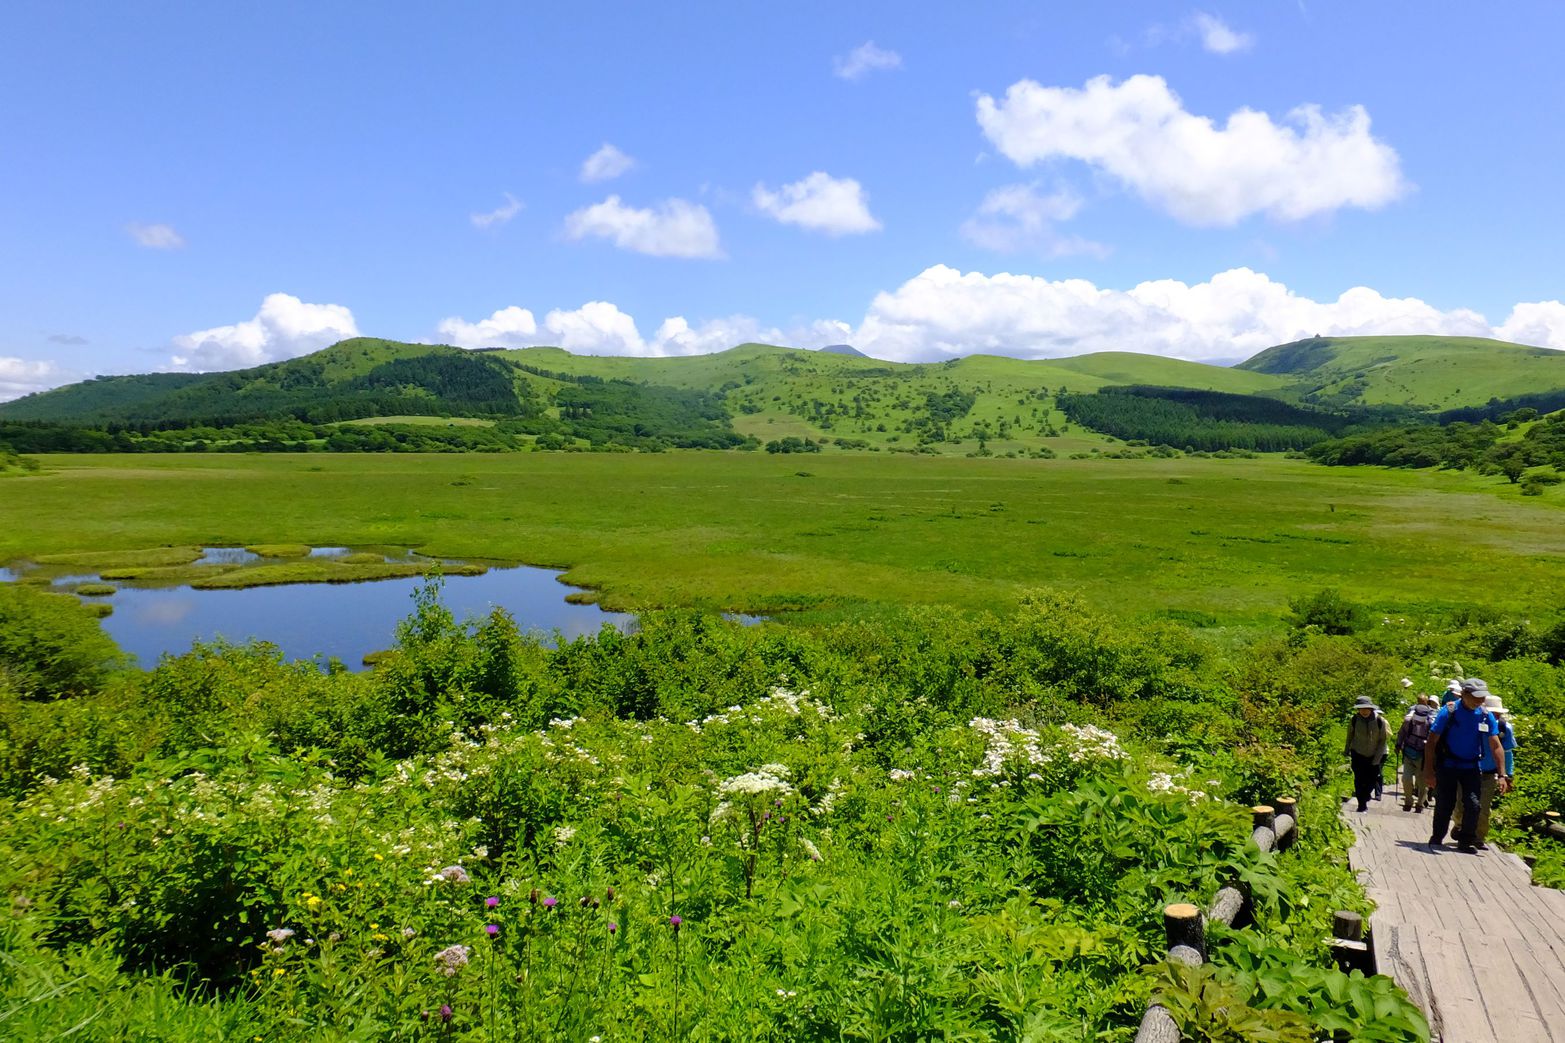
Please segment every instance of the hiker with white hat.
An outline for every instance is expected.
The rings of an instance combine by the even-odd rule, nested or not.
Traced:
[[[1355,703],[1354,713],[1349,722],[1344,752],[1351,762],[1354,778],[1354,790],[1358,812],[1364,812],[1376,788],[1376,782],[1381,776],[1383,763],[1386,757],[1390,725],[1369,696],[1359,696]]]
[[[1513,775],[1515,740],[1514,731],[1507,718],[1506,710],[1500,697],[1490,694],[1485,699],[1483,708],[1495,718],[1500,747],[1504,754],[1503,759],[1497,762],[1491,750],[1486,748],[1480,763],[1480,801],[1474,836],[1474,846],[1479,850],[1487,850],[1486,839],[1490,824],[1492,801],[1502,781],[1509,784]],[[1456,828],[1461,826],[1462,810],[1459,805],[1454,821]]]
[[[1436,787],[1436,802],[1429,845],[1432,850],[1441,848],[1459,793],[1463,806],[1463,817],[1454,834],[1461,852],[1476,853],[1475,829],[1480,813],[1482,782],[1481,766],[1486,750],[1492,755],[1494,764],[1504,764],[1504,755],[1495,718],[1484,706],[1491,693],[1483,679],[1469,678],[1461,683],[1461,702],[1441,709],[1431,727],[1431,735],[1425,754],[1425,784]],[[1497,778],[1497,791],[1504,794],[1509,788],[1508,779]]]

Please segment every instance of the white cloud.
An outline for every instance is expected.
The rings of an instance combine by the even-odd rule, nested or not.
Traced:
[[[1503,340],[1557,349],[1565,349],[1565,302],[1554,300],[1548,301],[1521,303],[1516,304],[1506,321],[1494,331],[1494,336]]]
[[[126,226],[126,232],[142,247],[153,249],[169,250],[183,248],[187,243],[178,231],[168,224],[148,224],[133,222]]]
[[[836,56],[833,60],[834,73],[837,77],[851,81],[858,80],[872,71],[889,70],[901,67],[902,58],[897,52],[879,48],[872,41],[868,41],[844,56]]]
[[[705,207],[678,198],[665,201],[655,209],[641,209],[625,206],[617,195],[610,195],[605,201],[568,214],[565,230],[567,237],[574,240],[592,237],[608,239],[623,249],[650,255],[690,258],[723,258],[716,226]]]
[[[438,332],[452,344],[464,348],[496,347],[515,348],[527,347],[538,343],[536,336],[538,326],[531,311],[517,306],[511,306],[496,311],[488,318],[471,324],[458,317],[447,318],[439,323]]]
[[[869,212],[866,194],[858,181],[850,178],[834,178],[823,172],[816,171],[799,181],[785,185],[775,192],[758,183],[753,190],[752,199],[756,207],[780,222],[796,225],[833,236],[864,233],[879,230],[882,224]]]
[[[961,233],[970,242],[982,248],[1002,252],[1030,251],[1051,257],[1079,254],[1106,255],[1107,249],[1100,244],[1074,236],[1064,236],[1057,231],[1055,223],[1072,219],[1080,209],[1081,199],[1068,188],[1059,188],[1045,195],[1036,184],[1015,184],[995,189],[986,195],[975,216],[962,223]]]
[[[1152,204],[1184,222],[1197,225],[1231,225],[1258,212],[1288,222],[1350,206],[1375,209],[1407,191],[1396,151],[1370,134],[1370,117],[1361,105],[1327,116],[1315,105],[1299,106],[1280,123],[1255,110],[1237,109],[1220,128],[1209,118],[1190,114],[1161,77],[1138,74],[1116,85],[1106,76],[1094,77],[1082,89],[1045,87],[1027,79],[1011,85],[1002,100],[980,95],[976,115],[985,135],[1006,156],[1023,168],[1057,158],[1078,159],[1122,182]]]
[[[517,200],[510,192],[503,193],[506,202],[494,210],[484,213],[470,213],[470,220],[474,227],[480,229],[487,229],[503,225],[509,222],[524,208],[524,204]]]
[[[305,303],[297,297],[281,292],[266,296],[255,318],[235,324],[197,331],[172,338],[179,353],[171,357],[174,368],[203,371],[243,368],[306,354],[359,334],[351,311],[343,305]]]
[[[1367,287],[1350,288],[1334,301],[1319,302],[1299,295],[1265,275],[1243,267],[1219,273],[1206,282],[1190,285],[1174,280],[1147,281],[1127,290],[1102,289],[1081,279],[1053,281],[1030,275],[966,273],[935,265],[892,291],[876,295],[852,342],[864,352],[890,360],[921,361],[983,352],[1027,358],[1061,357],[1103,350],[1129,351],[1199,360],[1244,357],[1270,346],[1319,334],[1339,336],[1408,333],[1488,336],[1491,330],[1481,314],[1465,309],[1442,311],[1416,298],[1387,298]]]
[[[544,326],[551,336],[551,343],[570,351],[583,354],[632,355],[649,354],[632,317],[610,302],[591,300],[577,309],[571,310],[552,309],[545,317]]]
[[[1205,51],[1224,55],[1246,50],[1253,46],[1254,38],[1252,34],[1235,31],[1218,17],[1207,12],[1197,12],[1191,16],[1190,25],[1199,36]]]
[[[29,394],[45,390],[79,379],[77,375],[63,369],[51,361],[26,359],[0,356],[0,401],[7,401]]]
[[[605,143],[583,162],[579,176],[581,181],[588,183],[595,183],[614,179],[631,170],[636,164],[635,160],[610,143]]]

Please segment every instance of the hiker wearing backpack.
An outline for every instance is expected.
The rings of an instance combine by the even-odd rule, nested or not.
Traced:
[[[1441,848],[1459,795],[1463,806],[1462,821],[1455,832],[1459,852],[1476,854],[1475,834],[1480,812],[1482,786],[1481,767],[1485,750],[1489,750],[1497,765],[1505,762],[1496,720],[1483,704],[1490,693],[1484,680],[1471,678],[1461,683],[1461,700],[1455,705],[1442,708],[1431,725],[1430,736],[1425,752],[1424,785],[1436,787],[1436,802],[1429,845],[1431,850]],[[1509,779],[1496,779],[1496,791],[1504,794],[1509,788]]]
[[[1366,812],[1368,802],[1374,794],[1377,779],[1381,777],[1383,763],[1386,757],[1389,733],[1389,724],[1369,696],[1359,696],[1355,703],[1354,713],[1349,722],[1344,753],[1350,760],[1354,776],[1354,788],[1358,812]]]
[[[1504,755],[1503,760],[1497,761],[1489,749],[1485,749],[1485,754],[1480,763],[1480,807],[1474,834],[1475,840],[1474,846],[1479,850],[1487,850],[1486,840],[1490,822],[1492,801],[1502,782],[1511,783],[1514,771],[1514,751],[1516,744],[1514,731],[1507,718],[1507,712],[1500,697],[1491,694],[1485,700],[1484,707],[1497,721],[1497,735]],[[1459,805],[1453,821],[1459,828],[1462,810]]]
[[[1437,711],[1429,697],[1420,696],[1420,702],[1412,708],[1402,722],[1395,741],[1395,750],[1401,759],[1402,787],[1402,811],[1422,812],[1429,796],[1423,781],[1423,759],[1431,727]]]

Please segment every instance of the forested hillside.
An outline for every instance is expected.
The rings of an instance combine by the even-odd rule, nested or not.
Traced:
[[[1098,452],[1134,455],[1137,450],[1110,445],[1116,439],[1194,451],[1299,449],[1357,426],[1493,418],[1526,406],[1545,411],[1565,403],[1565,353],[1490,341],[1427,337],[1321,338],[1271,348],[1235,369],[1118,351],[1037,362],[981,355],[928,364],[891,363],[844,351],[808,351],[753,344],[710,355],[658,358],[580,356],[555,348],[478,351],[356,337],[305,357],[229,373],[105,377],[0,404],[0,442],[20,452],[661,450],[671,448],[789,448],[953,455],[1046,456]],[[482,419],[488,426],[440,426],[418,418]],[[380,431],[341,430],[346,421],[376,421]]]

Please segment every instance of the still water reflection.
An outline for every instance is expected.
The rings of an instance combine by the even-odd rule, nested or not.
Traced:
[[[365,654],[392,646],[397,624],[413,612],[413,591],[426,581],[419,576],[340,584],[312,583],[213,591],[186,587],[151,589],[120,585],[113,595],[85,599],[113,605],[113,613],[101,621],[105,631],[144,668],[154,666],[162,654],[187,652],[193,642],[222,638],[238,644],[255,638],[276,644],[290,660],[335,656],[351,669],[358,669]],[[459,619],[485,616],[496,606],[509,611],[521,629],[569,638],[596,633],[607,624],[626,630],[634,626],[634,616],[566,602],[557,570],[507,566],[475,576],[446,576],[441,600]],[[207,548],[202,561],[234,565],[255,558],[239,548]]]

